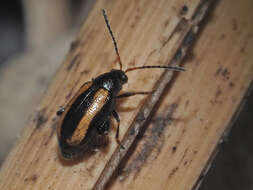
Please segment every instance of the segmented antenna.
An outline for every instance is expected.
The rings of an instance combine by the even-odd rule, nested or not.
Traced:
[[[105,9],[102,9],[102,13],[104,17],[105,21],[106,24],[112,39],[114,46],[117,56],[118,63],[120,64],[120,70],[122,70],[122,64],[119,53],[117,44],[114,36],[109,23],[106,13]]]
[[[140,67],[136,67],[130,68],[125,71],[125,73],[131,71],[139,69],[144,69],[157,68],[161,68],[177,71],[185,71],[185,69],[181,67],[173,66],[142,66]]]

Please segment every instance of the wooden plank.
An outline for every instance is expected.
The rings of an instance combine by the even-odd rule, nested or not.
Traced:
[[[201,34],[194,47],[191,59],[186,59],[185,66],[187,71],[179,76],[173,84],[173,88],[169,87],[160,103],[140,141],[135,143],[134,151],[121,166],[110,185],[111,189],[187,189],[198,188],[197,179],[201,178],[203,169],[207,166],[208,161],[219,143],[222,139],[224,132],[229,125],[252,80],[253,66],[252,61],[253,57],[250,51],[253,45],[252,36],[253,28],[251,24],[252,13],[249,8],[252,6],[252,2],[248,1],[241,4],[234,1],[223,1],[218,4],[214,14],[211,14],[208,23]]]
[[[219,3],[212,18],[208,20],[204,29],[193,50],[193,58],[186,60],[185,65],[187,72],[181,73],[175,78],[164,94],[140,141],[135,144],[110,184],[110,189],[145,189],[191,189],[194,185],[238,106],[252,79],[252,56],[249,51],[252,47],[252,29],[250,17],[252,3],[248,1],[240,2],[227,0]],[[113,47],[100,12],[102,8],[106,8],[119,46],[125,70],[128,66],[139,65],[167,64],[173,58],[185,34],[184,29],[171,35],[182,19],[181,11],[185,1],[179,1],[118,1],[97,1],[64,62],[33,118],[7,158],[0,172],[0,189],[92,189],[96,183],[109,160],[117,147],[114,137],[114,129],[109,135],[109,143],[99,152],[92,153],[81,159],[70,162],[65,162],[59,159],[57,152],[57,141],[55,131],[58,119],[55,114],[59,107],[66,104],[83,83],[113,68],[117,68]],[[120,137],[122,138],[135,118],[146,98],[142,97],[121,101],[119,107],[121,122],[121,128]],[[161,71],[156,70],[151,72],[146,71],[129,73],[129,83],[124,87],[124,91],[139,89],[147,91],[153,88],[161,75]],[[190,19],[202,1],[193,0],[188,6],[188,10],[184,17]]]

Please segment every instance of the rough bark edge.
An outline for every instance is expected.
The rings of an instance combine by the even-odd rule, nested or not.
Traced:
[[[200,187],[204,179],[212,165],[213,161],[214,161],[216,156],[219,152],[223,143],[227,141],[229,134],[230,133],[232,128],[239,116],[244,106],[247,101],[248,96],[253,92],[253,81],[251,81],[250,85],[243,97],[238,107],[233,115],[231,120],[225,129],[225,130],[220,138],[219,142],[214,149],[213,153],[210,156],[198,179],[192,189],[193,190],[198,190]]]

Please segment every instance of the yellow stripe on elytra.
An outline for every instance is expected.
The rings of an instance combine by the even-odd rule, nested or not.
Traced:
[[[98,90],[94,96],[92,104],[89,106],[86,112],[80,121],[74,132],[70,138],[68,140],[67,138],[67,143],[69,143],[71,145],[76,145],[80,143],[84,138],[91,122],[94,117],[102,108],[106,102],[108,97],[108,91],[102,88]]]

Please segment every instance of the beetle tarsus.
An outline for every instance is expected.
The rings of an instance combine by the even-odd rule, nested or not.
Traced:
[[[64,107],[61,107],[56,113],[57,116],[63,115],[61,114],[65,111]]]
[[[122,145],[120,145],[120,151],[123,151],[127,149]]]

